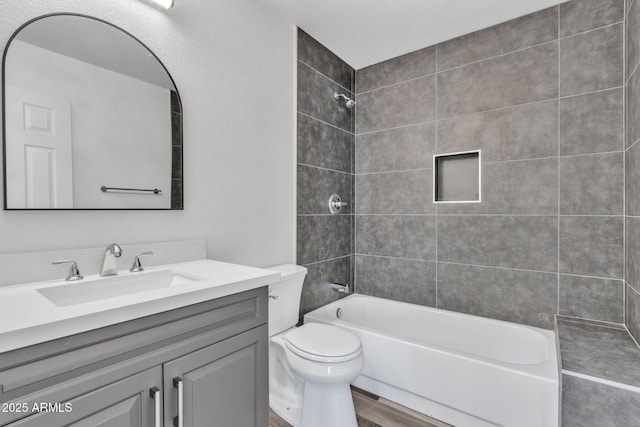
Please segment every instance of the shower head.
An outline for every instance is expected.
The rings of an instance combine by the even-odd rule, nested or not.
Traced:
[[[336,92],[334,92],[334,99],[338,100],[342,100],[345,102],[345,106],[349,109],[353,108],[356,104],[357,103],[356,101],[351,99],[345,95],[343,94],[339,94]]]

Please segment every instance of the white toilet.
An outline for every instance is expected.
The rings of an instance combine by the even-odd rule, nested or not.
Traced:
[[[271,409],[286,421],[296,427],[357,427],[356,418],[349,384],[362,372],[364,361],[361,344],[358,337],[348,331],[331,325],[311,323],[296,328],[303,282],[307,272],[306,268],[295,265],[282,265],[268,268],[280,272],[282,276],[281,282],[269,286],[269,334],[270,338],[269,353],[269,402]]]

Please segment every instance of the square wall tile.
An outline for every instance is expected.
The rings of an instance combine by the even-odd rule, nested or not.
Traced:
[[[622,86],[623,82],[623,23],[560,40],[560,96],[574,95]]]
[[[558,104],[556,100],[542,102],[493,111],[462,116],[439,121],[438,128],[437,152],[443,153],[465,151],[477,149],[482,149],[483,161],[489,162],[526,159],[557,156],[558,148]]]
[[[353,85],[355,70],[332,52],[301,29],[298,29],[298,59],[326,76],[343,87],[352,92],[354,91]]]
[[[624,219],[620,217],[593,216],[595,217],[560,217],[560,273],[607,278],[623,279],[623,258],[624,254],[623,245],[623,231]]]
[[[485,267],[438,263],[438,308],[513,322],[526,324],[547,329],[553,329],[553,321],[557,305],[557,275],[552,273],[544,273]]]
[[[624,323],[624,286],[623,281],[564,275],[560,275],[559,290],[559,300],[560,314],[581,318],[617,323]]]
[[[624,153],[620,153],[599,154],[564,157],[560,159],[560,214],[565,215],[624,215]]]
[[[303,165],[297,165],[297,215],[320,214],[330,214],[328,202],[332,194],[338,194],[347,205],[341,210],[340,214],[351,214],[354,202],[354,198],[352,194],[351,174],[329,170]]]
[[[365,173],[395,171],[413,169],[423,169],[432,167],[432,157],[435,151],[436,135],[436,122],[430,122],[370,133],[356,135],[355,166],[355,172],[359,174]]]
[[[442,216],[438,215],[438,261],[453,263],[478,265],[551,272],[557,271],[557,218],[540,216]]]
[[[610,426],[614,427],[635,425],[640,417],[640,393],[638,393],[567,374],[562,374],[562,427]]]
[[[331,286],[333,283],[352,284],[351,279],[351,265],[352,257],[348,256],[337,259],[306,265],[308,272],[305,278],[302,291],[300,309],[299,315],[303,315],[315,309],[330,303],[345,295],[334,290]]]
[[[628,285],[627,286],[627,316],[626,323],[629,331],[636,341],[640,343],[640,293],[639,293]]]
[[[297,263],[302,265],[346,256],[352,253],[351,244],[351,238],[352,216],[339,214],[337,215],[323,215],[301,216],[297,216]]]
[[[436,105],[435,98],[436,94],[435,85],[435,76],[431,75],[362,94],[357,95],[357,102],[356,129],[357,133],[361,133],[381,130],[435,120]]]
[[[356,267],[358,275],[357,289],[358,293],[416,304],[435,307],[436,299],[436,262],[356,255]]]
[[[607,325],[607,326],[597,323],[572,320],[558,319],[557,323],[563,370],[580,373],[584,375],[634,386],[640,385],[640,364],[636,363],[640,355],[640,349],[630,338],[628,331],[621,326]]]
[[[297,162],[303,164],[346,172],[351,172],[351,161],[354,137],[350,132],[340,129],[322,122],[316,119],[298,113],[297,117]]]
[[[438,118],[444,118],[539,101],[557,97],[558,91],[558,42],[551,42],[546,44],[476,63],[438,73]]]
[[[623,137],[624,133],[623,120],[624,113],[623,102],[623,89],[619,88],[590,94],[560,99],[560,151],[561,155],[587,154],[605,152],[620,151],[624,149]]]
[[[436,221],[435,216],[393,215],[356,215],[356,254],[361,255],[376,255],[423,260],[435,260],[436,254]]]
[[[348,131],[352,131],[352,118],[353,110],[346,108],[345,103],[337,100],[333,97],[335,92],[342,93],[349,97],[354,98],[352,94],[334,82],[310,67],[298,61],[297,102],[297,107],[298,111],[307,115]]]
[[[397,83],[435,73],[436,69],[436,47],[433,46],[418,50],[357,70],[357,84],[356,93],[360,93]]]
[[[534,13],[444,42],[438,45],[438,69],[443,70],[481,60],[513,51],[540,44],[557,39],[558,29],[558,14],[556,6],[539,12]]]
[[[356,175],[356,213],[361,214],[430,214],[435,213],[435,206],[432,202],[432,173],[430,169],[412,171],[390,172],[360,175]]]
[[[590,30],[615,23],[620,22],[624,19],[624,0],[573,0],[560,5],[560,36],[563,37]]]

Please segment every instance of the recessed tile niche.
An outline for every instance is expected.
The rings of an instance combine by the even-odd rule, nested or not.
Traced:
[[[480,150],[442,154],[438,154],[434,155],[433,173],[434,193],[434,203],[479,203],[481,199],[481,155]]]

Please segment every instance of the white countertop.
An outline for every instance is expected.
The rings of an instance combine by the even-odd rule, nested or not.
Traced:
[[[144,291],[59,308],[37,290],[67,284],[79,284],[102,280],[98,275],[91,275],[80,281],[74,282],[66,282],[62,280],[32,283],[0,287],[0,353],[107,326],[166,311],[238,293],[274,283],[280,280],[280,274],[274,271],[210,260],[199,260],[147,268],[142,273],[119,272],[118,277],[125,277],[166,270],[172,270],[202,277],[202,280],[187,284]]]

